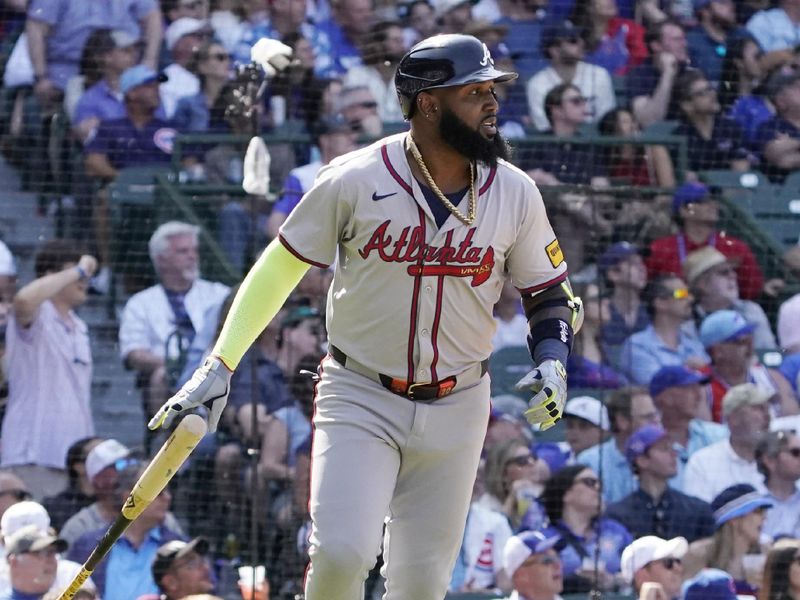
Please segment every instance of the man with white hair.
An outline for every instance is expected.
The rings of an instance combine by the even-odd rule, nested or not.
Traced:
[[[178,221],[170,221],[157,228],[150,238],[148,249],[159,283],[132,296],[125,305],[122,315],[119,333],[120,355],[125,366],[136,371],[143,390],[146,413],[150,414],[166,399],[169,393],[188,378],[184,373],[191,373],[199,366],[201,357],[211,342],[217,326],[219,310],[229,291],[227,286],[200,278],[198,243],[199,227]]]
[[[560,536],[546,536],[543,532],[526,531],[510,537],[504,546],[503,557],[504,569],[511,577],[514,590],[507,600],[561,600],[560,593],[563,589],[563,573],[559,553],[554,549],[561,539]]]
[[[654,536],[645,536],[635,540],[623,550],[621,557],[621,574],[627,581],[631,582],[638,596],[644,586],[658,586],[663,593],[660,597],[670,600],[674,600],[680,596],[683,569],[682,560],[688,549],[688,543],[685,538],[679,537],[667,540]]]

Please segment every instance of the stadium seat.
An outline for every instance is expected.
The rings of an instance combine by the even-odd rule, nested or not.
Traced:
[[[492,396],[507,394],[521,395],[514,390],[514,385],[527,373],[533,368],[530,354],[526,346],[509,346],[492,353],[489,364],[489,372],[491,379],[491,392]]]

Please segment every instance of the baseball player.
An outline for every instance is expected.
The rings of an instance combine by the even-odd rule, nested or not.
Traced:
[[[395,82],[403,113],[410,122],[410,132],[387,137],[368,147],[339,157],[321,170],[315,182],[246,277],[209,359],[179,393],[166,402],[153,418],[149,427],[169,426],[176,414],[204,404],[210,408],[209,425],[213,431],[226,400],[231,372],[310,266],[337,265],[327,301],[328,354],[320,364],[315,403],[310,500],[310,562],[305,585],[306,600],[355,600],[363,597],[363,582],[383,544],[386,600],[442,600],[460,545],[489,414],[490,382],[486,370],[495,324],[491,313],[507,275],[519,290],[530,325],[529,345],[536,368],[517,384],[534,392],[526,417],[546,429],[559,419],[567,392],[564,366],[582,311],[567,282],[567,267],[536,187],[525,174],[504,160],[508,148],[498,132],[495,86],[518,75],[497,70],[487,47],[474,37],[454,34],[431,37],[414,46],[399,64]]]

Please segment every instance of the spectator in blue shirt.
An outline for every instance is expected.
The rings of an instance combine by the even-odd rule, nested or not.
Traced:
[[[757,41],[765,54],[763,64],[769,68],[783,64],[787,64],[792,61],[795,47],[800,39],[800,25],[798,21],[798,10],[796,0],[778,0],[775,7],[757,11],[748,21],[746,27]]]
[[[591,589],[610,590],[616,587],[615,574],[620,571],[620,559],[622,551],[633,539],[624,526],[615,520],[600,516],[601,506],[601,481],[592,470],[582,465],[567,466],[552,475],[546,484],[540,499],[550,521],[550,526],[543,530],[546,536],[560,535],[562,539],[556,547],[560,555],[563,568],[565,593],[578,593],[587,592]]]
[[[364,64],[359,49],[362,38],[370,32],[374,22],[374,9],[372,0],[333,0],[331,3],[332,17],[317,24],[312,35],[315,57],[315,73],[321,77],[343,77],[350,68]]]
[[[646,425],[655,425],[660,423],[660,416],[647,389],[643,387],[626,387],[612,393],[606,403],[612,433],[612,437],[601,444],[586,449],[577,456],[577,462],[601,474],[603,482],[603,498],[606,503],[616,502],[636,490],[636,483],[629,463],[625,455],[625,446],[628,439],[634,431]]]
[[[508,4],[507,11],[495,24],[509,28],[503,40],[509,51],[515,66],[514,70],[520,73],[520,79],[524,82],[537,72],[546,66],[547,62],[546,58],[541,51],[541,37],[547,17],[548,2],[544,0],[519,0]]]
[[[641,300],[641,295],[647,284],[647,270],[640,253],[633,244],[623,241],[608,247],[598,260],[598,269],[611,293],[609,300],[609,319],[601,326],[601,346],[610,364],[619,366],[622,347],[625,340],[635,333],[642,330],[650,324],[650,319],[644,304]]]
[[[732,119],[741,127],[748,147],[755,150],[757,128],[774,114],[774,109],[763,93],[763,85],[764,71],[760,63],[762,53],[757,43],[750,37],[738,37],[729,43],[723,63],[718,95],[722,113]]]
[[[116,178],[119,170],[127,167],[170,163],[176,131],[171,125],[155,116],[160,104],[158,84],[165,79],[147,66],[138,65],[125,71],[120,78],[120,90],[124,97],[126,117],[101,122],[94,137],[86,142],[84,162],[87,175],[108,183]],[[93,205],[93,221],[98,248],[98,255],[102,265],[107,268],[110,263],[110,232],[108,218],[108,192],[102,189]]]
[[[767,513],[762,532],[772,540],[776,540],[781,537],[800,538],[800,490],[797,486],[800,476],[800,437],[793,430],[779,430],[766,433],[759,442],[754,453],[759,471],[763,474],[767,492],[767,498],[774,504]]]
[[[689,364],[698,368],[708,363],[709,359],[691,320],[692,296],[685,284],[681,279],[673,275],[660,276],[649,282],[643,294],[648,313],[653,321],[646,328],[634,334],[625,341],[620,356],[620,370],[627,374],[632,381],[640,385],[646,385],[661,367]]]
[[[103,29],[94,32],[90,37],[87,46],[94,55],[93,59],[98,63],[101,79],[86,89],[79,99],[72,117],[72,129],[77,138],[83,142],[93,135],[101,121],[121,118],[125,116],[125,108],[120,87],[120,78],[123,72],[135,65],[139,59],[140,41],[124,31]]]
[[[720,82],[723,62],[727,46],[733,37],[745,32],[737,32],[736,6],[733,0],[694,0],[694,8],[699,23],[687,31],[687,38],[692,66],[702,70],[716,88]]]
[[[690,456],[698,450],[728,437],[729,433],[726,426],[697,418],[702,407],[706,413],[704,385],[708,383],[707,377],[682,365],[663,367],[654,375],[650,384],[650,393],[657,408],[660,412],[663,426],[670,436],[678,455],[678,472],[671,484],[676,490],[683,490],[683,472]]]
[[[171,493],[165,489],[151,503],[112,546],[108,556],[94,571],[93,576],[99,594],[106,600],[129,600],[148,593],[157,593],[158,589],[152,575],[150,567],[156,555],[158,548],[169,541],[180,539],[181,536],[163,526],[171,501]],[[105,533],[106,528],[84,533],[69,550],[68,558],[82,564],[87,558]],[[119,503],[124,503],[135,483],[146,467],[147,463],[132,463],[119,474]]]
[[[638,479],[638,489],[626,497],[610,505],[605,515],[621,522],[635,538],[647,535],[653,535],[663,538],[684,537],[690,542],[713,534],[714,522],[710,507],[706,502],[680,492],[670,487],[669,480],[677,474],[677,454],[668,433],[658,425],[647,425],[634,432],[626,442],[625,451],[627,460]]]
[[[34,92],[39,100],[44,104],[60,96],[69,78],[78,74],[79,64],[84,46],[93,29],[106,28],[125,31],[131,36],[144,41],[143,63],[154,69],[157,65],[162,35],[162,17],[157,0],[121,0],[114,2],[86,2],[79,0],[34,0],[29,3],[26,30],[35,79]]]

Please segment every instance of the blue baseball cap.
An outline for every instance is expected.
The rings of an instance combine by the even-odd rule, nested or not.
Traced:
[[[132,67],[124,71],[120,79],[120,90],[124,96],[135,87],[155,81],[162,82],[167,81],[166,75],[157,72],[145,65],[141,64]]]
[[[625,446],[625,455],[629,463],[633,465],[636,459],[644,454],[657,442],[668,437],[667,433],[662,427],[655,425],[644,425],[635,431],[627,440]]]
[[[697,182],[687,182],[675,190],[673,197],[673,213],[677,214],[680,208],[686,205],[705,201],[710,199],[710,189],[705,184]]]
[[[557,442],[539,442],[534,445],[533,451],[536,457],[543,460],[548,466],[551,473],[554,473],[567,465],[568,455]]]
[[[735,518],[743,516],[760,508],[768,508],[774,505],[764,494],[759,492],[750,484],[741,483],[728,487],[718,494],[711,502],[711,507],[717,529],[725,523]]]
[[[684,582],[682,586],[681,600],[737,600],[737,596],[734,583],[732,576],[723,570],[712,568],[708,568],[702,570],[694,577]]]
[[[611,268],[628,258],[639,253],[637,247],[626,241],[622,241],[614,244],[607,248],[600,257],[598,261],[598,268],[603,275]]]
[[[655,374],[651,380],[649,388],[650,394],[654,398],[664,391],[670,388],[679,386],[699,384],[705,384],[709,381],[708,377],[700,373],[682,365],[673,365],[663,367]]]
[[[729,341],[734,340],[744,335],[750,334],[755,330],[756,325],[747,321],[740,313],[732,310],[719,310],[707,316],[702,322],[699,333],[700,340],[706,349],[716,344]]]
[[[503,564],[505,571],[509,576],[513,576],[516,571],[531,555],[544,552],[554,547],[562,539],[560,535],[543,531],[527,531],[511,536],[507,541],[503,550]]]

